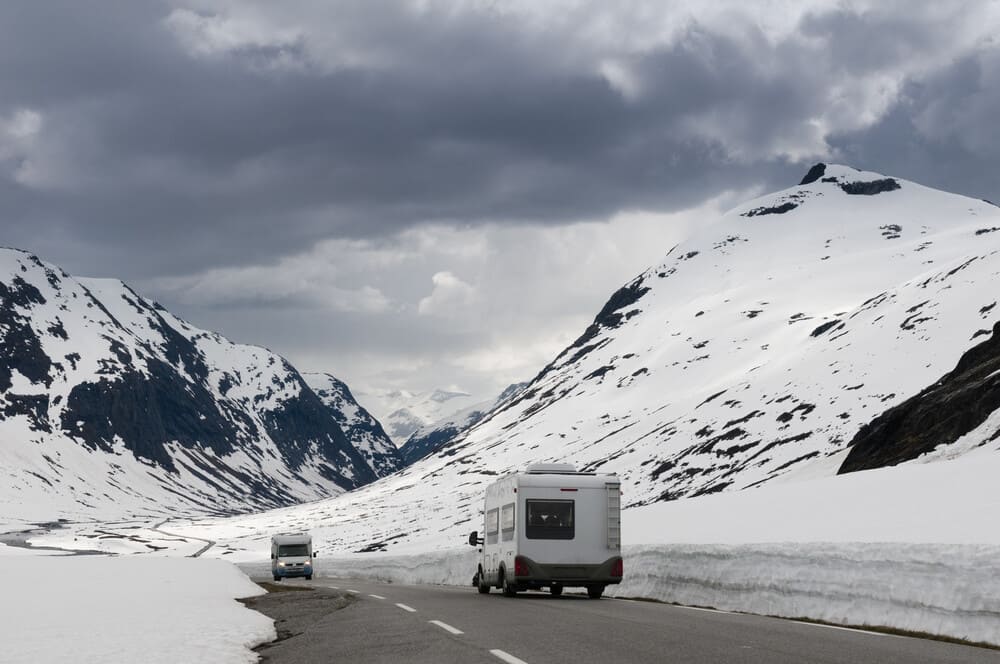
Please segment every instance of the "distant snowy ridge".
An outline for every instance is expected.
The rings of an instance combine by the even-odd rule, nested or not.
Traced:
[[[492,410],[499,407],[512,398],[525,387],[528,383],[517,383],[509,386],[495,399],[487,400],[461,410],[413,432],[399,450],[405,466],[412,464],[444,446],[480,421]]]
[[[70,513],[95,518],[139,511],[241,512],[327,497],[375,480],[385,469],[374,469],[344,434],[330,410],[284,359],[263,348],[235,344],[215,333],[197,329],[113,279],[77,279],[23,251],[0,248],[0,439],[0,496],[8,516],[23,515],[47,521]]]
[[[404,390],[375,391],[358,395],[374,410],[377,406],[376,416],[397,447],[402,447],[411,435],[420,429],[430,426],[461,411],[477,406],[483,400],[461,390],[451,389],[435,389],[423,392],[412,392]]]

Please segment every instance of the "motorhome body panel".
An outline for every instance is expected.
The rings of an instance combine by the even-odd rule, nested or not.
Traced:
[[[487,487],[485,502],[485,530],[481,561],[483,579],[490,585],[500,585],[503,577],[514,580],[522,587],[601,585],[620,582],[620,524],[619,482],[616,476],[572,473],[533,474],[510,474]]]

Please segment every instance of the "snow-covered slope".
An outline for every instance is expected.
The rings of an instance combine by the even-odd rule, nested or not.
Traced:
[[[267,349],[231,343],[220,335],[190,326],[116,280],[77,279],[29,254],[15,249],[0,249],[0,441],[0,498],[6,515],[34,515],[47,521],[61,515],[118,515],[134,511],[190,509],[220,513],[252,510],[331,496],[374,480],[379,475],[346,438],[328,409],[287,362]]]
[[[429,425],[422,426],[410,435],[399,449],[403,465],[410,465],[438,449],[476,424],[491,411],[515,396],[528,383],[517,383],[509,386],[496,398],[484,401],[458,411]]]
[[[868,172],[830,165],[810,182],[743,204],[672,251],[666,259],[619,290],[580,338],[551,363],[518,400],[477,427],[450,452],[457,455],[504,440],[505,458],[516,465],[539,455],[531,446],[555,438],[559,444],[543,448],[548,455],[570,459],[586,468],[620,473],[630,489],[630,505],[745,488],[768,482],[813,459],[822,459],[843,449],[862,424],[933,382],[953,367],[962,353],[993,327],[1000,242],[1000,210],[993,205]]]
[[[392,476],[339,498],[257,519],[259,523],[294,522],[334,528],[339,550],[449,546],[480,525],[482,488],[497,475],[537,462],[568,461],[586,469],[620,474],[627,507],[837,473],[849,442],[861,427],[950,372],[968,349],[986,339],[994,325],[1000,268],[1000,210],[991,204],[840,166],[827,166],[805,183],[737,207],[672,250],[663,263],[643,273],[614,294],[593,324],[513,399],[435,453]],[[986,421],[960,441],[940,440],[941,449],[971,450],[996,432]]]
[[[331,414],[354,446],[362,455],[379,476],[385,476],[397,470],[403,465],[400,452],[392,442],[378,421],[363,407],[358,403],[346,384],[328,373],[303,373],[302,377],[310,387],[330,410]]]

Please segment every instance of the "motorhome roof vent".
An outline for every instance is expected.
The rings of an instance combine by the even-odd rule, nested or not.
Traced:
[[[574,474],[577,472],[575,468],[572,464],[558,463],[541,463],[529,465],[526,469],[527,474]]]

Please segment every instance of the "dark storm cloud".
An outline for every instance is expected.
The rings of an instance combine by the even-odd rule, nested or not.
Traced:
[[[830,138],[830,143],[844,161],[866,168],[894,174],[934,187],[976,198],[984,198],[1000,203],[1000,143],[997,139],[997,120],[1000,116],[1000,49],[993,48],[960,59],[920,82],[912,81],[905,85],[897,101],[878,123],[861,131],[838,134]]]
[[[77,271],[93,273],[105,265],[124,278],[189,272],[212,266],[260,262],[307,247],[323,237],[378,237],[425,221],[551,223],[604,217],[623,209],[679,210],[729,188],[789,186],[804,165],[782,157],[773,145],[795,135],[823,110],[825,89],[839,68],[858,76],[873,67],[887,67],[929,46],[933,28],[905,18],[859,16],[841,10],[807,17],[801,29],[820,46],[786,40],[774,45],[751,27],[740,40],[693,23],[674,43],[625,58],[642,92],[629,99],[593,67],[568,66],[560,57],[560,36],[520,38],[517,25],[502,17],[474,14],[424,18],[358,3],[345,4],[345,18],[368,39],[391,45],[394,57],[385,62],[325,67],[311,61],[307,42],[252,44],[209,54],[192,54],[165,23],[173,7],[166,3],[13,3],[0,10],[0,119],[25,108],[39,112],[45,127],[23,158],[40,172],[35,186],[12,182],[17,158],[0,159],[0,211],[7,243],[26,246]],[[871,147],[898,127],[877,125],[867,132]],[[844,137],[838,144],[848,156],[864,150]],[[912,122],[902,104],[892,115]],[[947,94],[943,84],[927,94]]]

